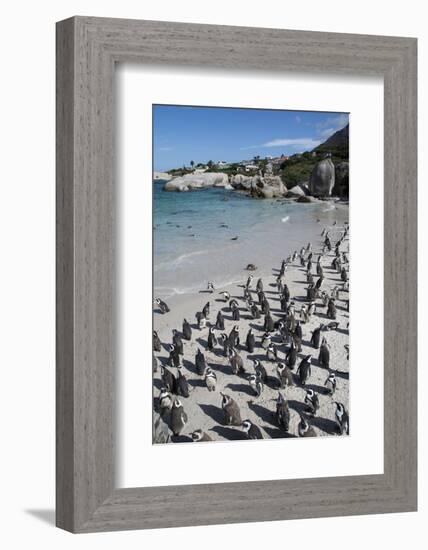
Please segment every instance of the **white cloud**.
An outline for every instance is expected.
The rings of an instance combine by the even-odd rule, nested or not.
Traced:
[[[331,135],[337,131],[335,130],[337,129],[329,127],[331,128],[327,128],[321,131],[319,131],[319,135],[323,138],[327,138],[331,136]]]
[[[242,149],[240,150],[259,148],[287,147],[309,149],[312,149],[321,143],[321,141],[308,137],[303,138],[280,138],[269,141],[262,144],[249,146],[240,148]]]
[[[348,123],[349,119],[349,115],[344,113],[334,117],[330,117],[316,124],[315,125],[319,132],[323,129],[329,128],[334,131],[342,128]]]

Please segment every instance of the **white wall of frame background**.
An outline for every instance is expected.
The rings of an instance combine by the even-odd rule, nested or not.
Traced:
[[[204,2],[197,0],[166,0],[139,2],[128,0],[69,0],[65,3],[48,0],[37,2],[15,0],[3,6],[0,37],[2,43],[0,156],[0,232],[2,260],[0,294],[1,374],[0,409],[2,444],[1,461],[0,543],[3,548],[37,546],[48,550],[60,547],[64,549],[152,548],[172,544],[176,550],[198,548],[202,543],[205,548],[244,546],[249,549],[279,543],[291,548],[306,544],[309,540],[321,550],[340,545],[348,550],[379,546],[399,549],[425,536],[425,525],[428,518],[428,493],[427,472],[420,468],[420,509],[419,513],[174,529],[162,531],[113,533],[74,536],[54,528],[54,194],[54,66],[54,22],[72,15],[87,15],[326,31],[413,36],[419,37],[419,136],[420,280],[425,281],[427,264],[424,244],[428,223],[423,215],[428,205],[426,148],[427,144],[428,104],[422,99],[428,95],[428,34],[424,4],[418,0],[409,0],[404,4],[363,0],[346,4],[341,0],[308,0],[300,3],[266,0],[262,3],[252,3],[247,0]],[[424,388],[428,383],[428,373],[422,364],[419,380],[420,402],[419,464],[428,463],[426,428],[428,413],[423,401]],[[420,335],[428,330],[427,319],[423,312],[427,297],[426,284],[418,289],[421,302]]]

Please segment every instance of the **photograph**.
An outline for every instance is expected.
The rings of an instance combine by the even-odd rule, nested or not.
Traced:
[[[349,320],[350,286],[349,163],[349,113],[155,104],[152,109],[153,119],[153,444],[335,436],[349,436]]]

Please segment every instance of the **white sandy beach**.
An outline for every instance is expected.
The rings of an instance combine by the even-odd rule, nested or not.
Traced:
[[[336,302],[338,330],[322,331],[330,347],[330,368],[336,373],[337,387],[334,397],[327,395],[324,384],[329,373],[327,369],[318,367],[318,350],[310,345],[311,332],[322,323],[328,324],[326,309],[318,298],[316,312],[308,323],[302,323],[303,334],[302,345],[294,371],[295,385],[280,391],[288,401],[291,415],[289,433],[285,432],[278,427],[275,416],[278,387],[276,363],[267,360],[265,351],[260,345],[263,328],[264,316],[255,321],[246,309],[243,297],[244,285],[249,274],[243,265],[241,282],[222,288],[218,288],[211,294],[202,289],[197,293],[171,296],[167,301],[171,311],[162,315],[155,307],[154,328],[158,333],[163,346],[161,352],[155,354],[159,361],[159,367],[154,376],[154,410],[157,405],[157,398],[162,385],[160,365],[166,365],[169,353],[164,346],[172,342],[172,330],[176,329],[181,332],[183,319],[187,319],[192,326],[192,341],[184,341],[183,372],[187,379],[191,390],[188,398],[180,397],[189,421],[179,437],[172,436],[171,441],[191,441],[189,433],[200,428],[214,440],[228,440],[245,439],[246,435],[240,427],[225,426],[220,391],[228,394],[238,403],[243,421],[248,418],[261,429],[264,438],[293,437],[298,436],[299,412],[305,413],[307,407],[304,402],[307,389],[313,389],[319,396],[320,407],[314,418],[307,417],[318,436],[336,435],[335,410],[335,401],[343,403],[349,412],[349,363],[345,346],[349,343],[347,302],[349,298],[349,292],[342,292]],[[220,308],[224,314],[226,334],[236,323],[239,327],[240,339],[239,353],[243,357],[247,374],[254,373],[252,359],[259,359],[267,371],[270,380],[259,397],[254,394],[245,376],[234,375],[220,343],[212,353],[206,348],[209,326],[214,324]],[[330,266],[334,256],[334,244],[345,228],[340,222],[337,226],[317,224],[316,230],[318,237],[312,241],[314,281],[316,279],[315,266],[323,241],[321,234],[323,226],[329,230],[333,246],[332,251],[326,253],[322,261],[325,277],[322,289],[329,294],[334,287],[342,284],[340,274]],[[272,319],[276,321],[284,314],[280,309],[276,280],[283,256],[278,256],[275,266],[260,266],[252,273],[254,277],[252,289],[256,303],[255,282],[262,274],[264,289],[271,308]],[[302,305],[306,303],[306,267],[301,267],[299,258],[287,268],[284,279],[290,290],[291,300],[295,300],[297,320]],[[194,363],[198,347],[203,351],[208,365],[217,374],[217,387],[215,392],[209,392],[203,377],[198,375]],[[298,366],[303,357],[312,353],[312,373],[305,387],[300,386],[295,375]],[[226,289],[239,303],[241,315],[240,322],[233,322],[229,306],[219,293]],[[197,328],[195,315],[209,301],[211,311],[207,327],[201,330]],[[251,326],[256,338],[256,346],[252,354],[248,353],[245,346],[245,338]],[[278,344],[279,360],[284,360],[285,349],[284,344]],[[350,243],[347,236],[340,250],[348,253]],[[279,340],[275,331],[272,341],[277,344]],[[177,370],[172,367],[168,367],[175,376]],[[302,242],[300,246],[306,246],[308,242]]]

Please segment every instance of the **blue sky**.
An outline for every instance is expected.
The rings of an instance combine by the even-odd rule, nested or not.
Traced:
[[[154,105],[153,110],[154,152],[154,171],[161,171],[185,165],[189,166],[190,161],[205,163],[211,160],[215,162],[219,161],[234,162],[251,158],[257,155],[262,157],[271,156],[289,155],[313,149],[336,131],[344,127],[348,122],[348,113],[281,111],[268,110]]]

